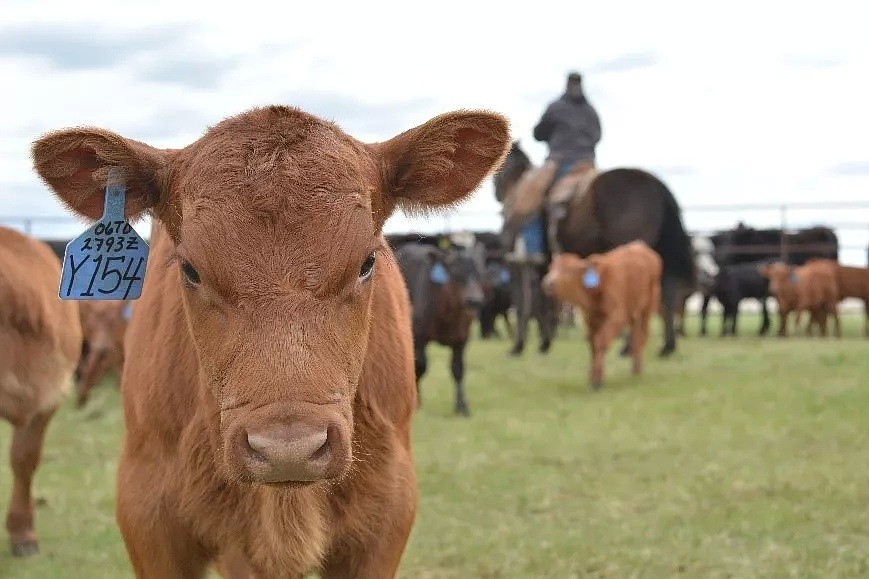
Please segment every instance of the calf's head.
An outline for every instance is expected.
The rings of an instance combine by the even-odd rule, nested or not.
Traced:
[[[448,283],[456,287],[461,296],[465,306],[474,309],[481,307],[484,299],[482,280],[482,276],[472,255],[463,249],[452,249],[447,251],[442,263],[448,275]]]
[[[458,112],[442,115],[386,141],[369,144],[355,140],[334,125],[293,108],[275,106],[253,110],[220,122],[184,149],[159,149],[101,129],[83,128],[55,132],[40,139],[33,147],[34,166],[44,180],[71,209],[93,220],[101,215],[107,170],[115,165],[125,170],[128,218],[147,211],[160,221],[172,242],[170,263],[152,259],[147,276],[166,276],[183,301],[184,322],[198,353],[200,384],[214,408],[211,428],[221,450],[215,460],[228,478],[265,483],[297,483],[342,477],[352,461],[353,401],[368,347],[373,297],[386,253],[380,230],[396,206],[412,212],[450,206],[467,196],[500,161],[510,143],[504,118],[486,112]]]
[[[758,272],[769,280],[769,293],[774,296],[780,299],[788,299],[796,292],[797,276],[793,267],[784,263],[777,262],[770,264],[765,264],[758,266]]]
[[[571,303],[585,309],[589,308],[595,295],[600,291],[600,274],[595,263],[597,256],[592,256],[588,259],[582,259],[578,255],[567,253],[561,253],[553,256],[547,273],[542,280],[542,288],[546,295],[557,300]]]

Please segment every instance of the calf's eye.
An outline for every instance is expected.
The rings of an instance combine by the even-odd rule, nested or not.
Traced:
[[[186,260],[181,260],[181,270],[186,281],[191,285],[198,285],[200,282],[200,277],[198,273],[192,265]]]
[[[359,278],[360,281],[366,281],[371,275],[375,263],[376,257],[376,252],[372,252],[366,259],[363,263],[360,269]]]

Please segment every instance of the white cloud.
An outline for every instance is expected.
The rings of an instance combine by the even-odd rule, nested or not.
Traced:
[[[869,133],[869,85],[864,81],[869,55],[863,29],[869,10],[854,2],[832,2],[810,9],[786,2],[730,2],[718,8],[696,2],[644,2],[570,3],[551,0],[515,5],[450,1],[416,5],[400,2],[270,4],[246,1],[243,5],[160,1],[144,4],[99,1],[83,6],[53,0],[37,3],[7,0],[0,32],[0,76],[5,80],[0,102],[7,114],[0,118],[0,214],[62,215],[62,211],[30,169],[29,144],[45,130],[80,124],[100,125],[159,146],[181,146],[196,138],[209,124],[254,105],[276,102],[299,105],[335,120],[360,139],[381,140],[448,108],[487,107],[510,116],[514,134],[537,162],[547,153],[529,134],[545,105],[560,93],[568,69],[585,71],[588,95],[601,114],[604,134],[598,153],[600,167],[637,166],[659,171],[684,207],[690,228],[731,225],[739,215],[690,212],[692,206],[719,203],[786,203],[869,199],[869,172],[855,169],[869,164],[865,135]],[[82,47],[118,51],[117,39],[164,38],[163,42],[112,56],[100,55],[101,66],[69,66],[70,54],[54,63],[32,47],[38,37],[11,47],[3,43],[3,31],[27,29],[70,32]],[[449,223],[453,226],[498,227],[498,209],[487,183]],[[395,216],[389,228],[441,227],[442,219],[426,225]],[[847,212],[846,221],[869,222],[869,208]],[[867,230],[846,235],[856,245],[868,243]],[[775,215],[757,215],[758,225],[774,225]],[[842,221],[841,212],[810,215]],[[863,250],[851,259],[863,263]]]

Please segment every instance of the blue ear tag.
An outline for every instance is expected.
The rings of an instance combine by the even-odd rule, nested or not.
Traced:
[[[796,285],[798,282],[798,278],[796,274],[792,272],[791,272],[789,276],[789,279],[790,283]]]
[[[448,273],[443,265],[439,262],[434,264],[434,265],[430,273],[430,280],[434,283],[438,285],[443,285],[447,283],[449,278]]]
[[[64,300],[124,300],[140,298],[146,269],[149,247],[124,218],[125,194],[122,172],[113,167],[109,172],[105,194],[104,214],[98,222],[68,244],[65,251],[59,291],[59,297]]]
[[[585,271],[582,279],[584,287],[588,289],[592,289],[598,287],[600,283],[599,275],[594,268],[590,268]]]
[[[122,315],[124,320],[128,321],[131,319],[132,311],[132,303],[127,303],[124,307],[122,311]]]
[[[510,275],[508,270],[503,268],[500,272],[499,276],[499,280],[502,285],[505,285],[509,283],[510,279]]]

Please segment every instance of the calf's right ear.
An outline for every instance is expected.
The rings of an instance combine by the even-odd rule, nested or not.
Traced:
[[[424,212],[429,209],[449,207],[463,200],[479,186],[483,179],[500,165],[510,146],[509,123],[502,115],[484,111],[457,111],[438,116],[389,140],[375,145],[380,156],[382,176],[387,194],[383,204],[384,219],[397,205],[410,212]]]
[[[768,278],[770,274],[770,266],[766,264],[761,264],[763,265],[759,265],[757,269],[762,276]]]
[[[127,218],[135,218],[144,211],[153,209],[165,202],[170,152],[152,147],[105,130],[94,128],[78,128],[58,131],[45,135],[34,143],[31,151],[35,170],[61,201],[71,210],[94,221],[103,215],[104,191],[110,167],[118,167],[123,171],[126,188],[126,198],[125,213]]]

